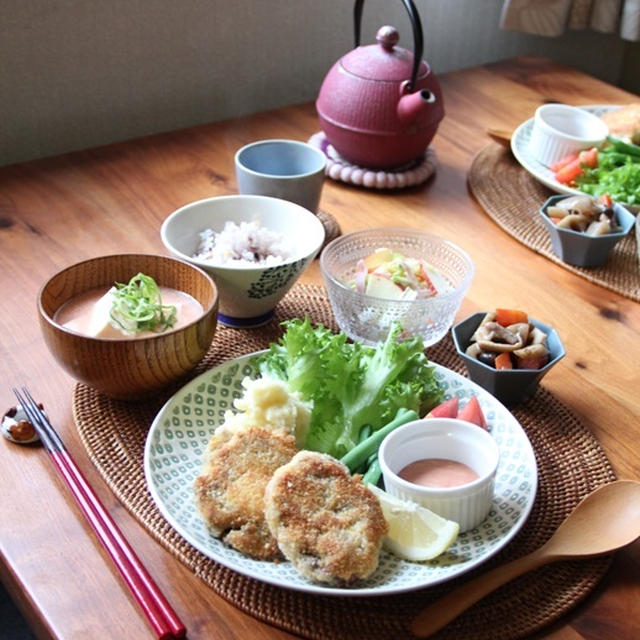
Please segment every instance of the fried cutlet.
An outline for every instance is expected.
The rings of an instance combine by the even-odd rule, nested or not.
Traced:
[[[196,478],[194,485],[197,508],[215,535],[241,552],[256,558],[274,560],[283,558],[276,543],[264,519],[264,499],[265,487],[276,469],[290,461],[297,451],[294,436],[278,431],[256,427],[249,427],[238,431],[214,436],[209,446],[202,474]]]
[[[601,118],[608,126],[610,134],[636,144],[640,144],[640,103],[634,103],[623,106],[622,108],[610,111],[602,115]]]
[[[277,470],[268,484],[265,494],[265,514],[268,525],[282,552],[304,576],[314,581],[339,586],[349,585],[372,574],[378,566],[379,554],[387,527],[378,499],[369,491],[358,476],[352,477],[345,465],[328,455],[309,451],[300,451],[286,464]]]

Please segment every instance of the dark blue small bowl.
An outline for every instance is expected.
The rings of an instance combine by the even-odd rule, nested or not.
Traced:
[[[617,203],[613,204],[614,212],[621,231],[599,236],[590,236],[585,233],[568,229],[558,228],[546,213],[549,206],[555,205],[558,201],[574,196],[558,195],[549,198],[538,211],[549,233],[553,251],[561,260],[569,264],[582,267],[595,267],[603,265],[607,260],[611,251],[617,243],[629,233],[635,221],[635,216],[628,209]]]
[[[550,352],[550,360],[545,366],[539,369],[522,369],[498,370],[464,353],[471,342],[471,338],[485,316],[487,312],[480,312],[472,315],[452,328],[452,336],[458,354],[464,362],[470,379],[481,386],[505,405],[513,405],[527,400],[535,391],[541,379],[566,353],[557,331],[549,326],[530,318],[531,323],[547,334],[547,347]]]

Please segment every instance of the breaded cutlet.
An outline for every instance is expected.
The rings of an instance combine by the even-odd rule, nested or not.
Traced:
[[[640,144],[640,103],[632,103],[622,107],[622,108],[610,111],[602,115],[601,118],[608,126],[610,134],[614,136],[626,139],[636,144]]]
[[[388,528],[378,500],[366,487],[359,476],[351,476],[346,466],[329,455],[308,451],[300,451],[286,464],[277,470],[268,484],[265,494],[265,514],[268,525],[282,552],[304,576],[314,581],[339,586],[349,585],[372,574],[377,569],[383,538]]]
[[[230,433],[213,436],[211,441],[202,473],[194,482],[196,506],[215,535],[241,552],[256,558],[272,560],[282,559],[282,555],[265,521],[264,512],[264,499],[265,487],[277,468],[290,461],[297,451],[294,436],[278,431],[256,427],[250,427]]]

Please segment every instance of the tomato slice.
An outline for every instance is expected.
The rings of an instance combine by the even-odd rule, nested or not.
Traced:
[[[598,151],[596,146],[588,150],[580,152],[576,159],[563,166],[555,172],[554,177],[559,183],[570,185],[575,182],[576,178],[584,173],[584,167],[593,168],[598,167]]]
[[[591,149],[584,151],[580,152],[579,159],[582,165],[590,168],[594,168],[598,166],[598,151],[596,147],[592,147]]]
[[[456,418],[458,414],[459,400],[457,396],[455,396],[450,399],[445,401],[428,412],[426,416],[428,418],[444,417],[445,418]]]
[[[549,166],[550,170],[557,173],[560,169],[574,161],[578,158],[578,152],[574,152],[554,163]]]
[[[474,394],[467,403],[458,413],[457,418],[474,424],[482,428],[486,428],[486,421],[483,413],[476,396]]]
[[[584,173],[584,170],[578,157],[576,159],[556,172],[554,177],[559,183],[569,185],[574,182],[576,178]]]

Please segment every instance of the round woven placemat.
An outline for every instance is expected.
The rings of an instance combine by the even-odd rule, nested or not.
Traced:
[[[325,230],[325,238],[322,247],[323,248],[330,242],[341,235],[341,229],[337,220],[333,215],[325,211],[318,211],[317,216],[321,222]],[[319,259],[320,251],[316,257]]]
[[[542,387],[529,401],[513,411],[531,440],[539,466],[539,489],[530,517],[512,543],[478,569],[444,584],[411,593],[372,598],[336,598],[300,593],[256,581],[217,564],[193,548],[164,520],[148,493],[143,472],[143,451],[147,431],[157,412],[177,387],[146,403],[123,403],[106,397],[85,386],[76,385],[73,400],[75,422],[89,456],[117,497],[149,533],[222,597],[258,619],[313,640],[399,640],[412,637],[408,629],[409,621],[423,606],[474,575],[536,549],[543,544],[582,497],[599,486],[616,479],[611,467],[599,444],[570,411]],[[497,590],[433,637],[443,640],[497,640],[521,638],[557,619],[584,598],[599,583],[610,563],[610,558],[589,559],[546,566]],[[255,331],[219,327],[210,350],[193,375],[227,360],[265,347],[283,333],[279,323],[287,318],[306,316],[335,330],[335,324],[323,287],[312,285],[296,285],[277,307],[275,320]],[[431,360],[461,373],[463,368],[454,350],[449,336],[426,352]]]
[[[590,281],[636,301],[640,301],[640,270],[637,245],[634,232],[630,233],[616,245],[605,264],[595,268],[582,268],[565,263],[554,254],[546,227],[537,214],[538,209],[553,192],[538,181],[519,164],[508,149],[496,143],[491,143],[482,149],[474,158],[468,176],[470,190],[488,215],[509,234],[526,246],[566,269]]]

